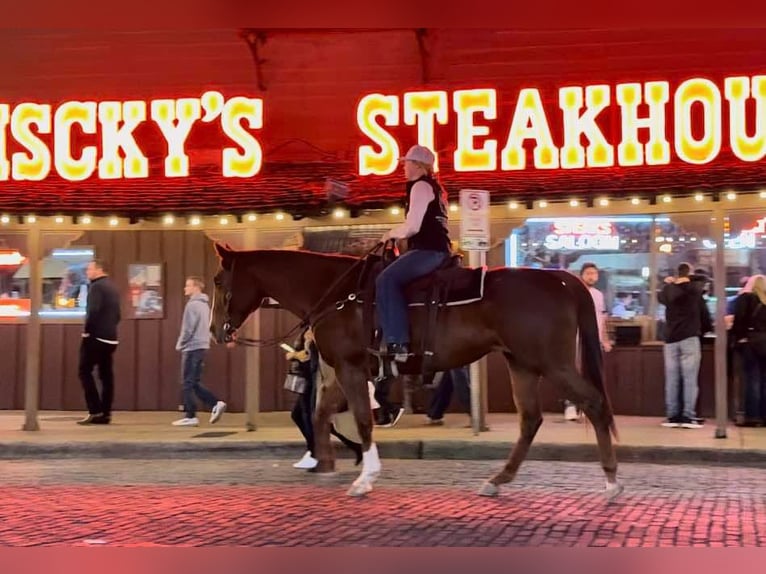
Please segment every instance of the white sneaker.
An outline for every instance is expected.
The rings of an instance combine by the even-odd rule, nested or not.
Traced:
[[[211,412],[210,421],[208,421],[212,424],[217,422],[225,411],[227,407],[226,403],[222,401],[218,401],[216,405],[213,408]]]
[[[564,417],[566,421],[577,421],[579,417],[577,409],[575,405],[567,405],[564,412]]]
[[[316,467],[318,463],[318,460],[311,456],[310,451],[307,451],[301,460],[293,464],[293,467],[297,469],[312,469]]]
[[[189,418],[188,417],[177,420],[172,423],[173,426],[195,426],[195,427],[199,425],[199,420],[197,417]]]

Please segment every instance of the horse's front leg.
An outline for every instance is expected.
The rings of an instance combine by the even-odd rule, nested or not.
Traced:
[[[336,395],[340,390],[334,380],[321,383],[321,390],[317,406],[315,410],[313,423],[314,427],[315,455],[318,461],[316,472],[322,474],[331,474],[335,472],[335,460],[333,448],[331,441],[331,418],[337,411],[337,399]]]
[[[372,441],[373,422],[367,378],[367,372],[363,365],[343,363],[338,370],[339,381],[343,389],[349,408],[352,412],[356,421],[359,435],[362,441],[363,459],[363,467],[361,473],[349,489],[348,494],[352,496],[363,496],[372,490],[372,485],[381,471],[381,464],[376,444]]]

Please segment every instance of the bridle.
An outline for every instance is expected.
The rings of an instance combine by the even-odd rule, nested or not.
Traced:
[[[230,269],[222,269],[222,277],[214,280],[215,286],[213,298],[213,306],[215,310],[216,294],[219,288],[223,291],[224,305],[224,321],[222,327],[224,334],[224,343],[235,343],[241,345],[256,347],[265,347],[277,345],[295,336],[311,325],[315,325],[327,316],[344,308],[346,301],[356,301],[356,293],[350,293],[345,300],[337,301],[331,306],[326,306],[327,299],[345,279],[367,260],[368,256],[374,253],[388,243],[381,241],[363,255],[350,267],[336,279],[297,325],[280,337],[269,339],[255,339],[237,336],[238,328],[233,327],[229,308],[232,296],[231,285],[234,269],[233,260]]]

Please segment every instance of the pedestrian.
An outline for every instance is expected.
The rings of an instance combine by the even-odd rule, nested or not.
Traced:
[[[209,298],[203,291],[205,286],[203,278],[193,276],[186,279],[184,293],[189,298],[184,310],[181,331],[175,348],[182,353],[182,383],[185,417],[173,422],[173,426],[199,426],[199,420],[196,414],[197,410],[196,398],[211,409],[210,423],[217,423],[226,409],[227,404],[219,399],[201,383],[205,357],[210,346],[210,315]]]
[[[603,352],[611,351],[612,345],[608,337],[606,326],[606,310],[603,293],[595,286],[599,280],[599,270],[595,263],[587,262],[581,266],[580,276],[592,297],[595,308],[598,326],[599,338]],[[564,419],[568,421],[576,421],[580,418],[581,414],[574,403],[565,399]]]
[[[736,351],[741,359],[741,370],[744,387],[744,418],[737,426],[760,427],[766,425],[766,278],[762,275],[754,275],[736,299],[734,320],[732,330]]]
[[[469,365],[444,372],[436,374],[434,382],[436,385],[427,413],[427,424],[439,426],[444,424],[443,416],[451,402],[453,392],[456,392],[459,401],[465,412],[470,415],[471,400],[470,393],[470,374]]]
[[[666,419],[661,426],[673,428],[702,428],[703,422],[696,414],[696,405],[699,391],[698,378],[701,356],[701,336],[712,329],[710,315],[703,296],[707,277],[691,274],[691,266],[687,263],[682,263],[677,267],[677,277],[668,277],[658,299],[666,308],[666,319],[665,342],[663,350],[665,367]],[[682,394],[683,402],[679,399]]]
[[[77,423],[82,425],[110,424],[114,392],[113,356],[118,344],[118,325],[121,319],[121,306],[120,295],[108,275],[105,262],[101,260],[93,260],[87,265],[86,274],[90,284],[87,296],[85,323],[81,343],[79,365],[79,374],[89,414]],[[92,372],[97,365],[102,389],[100,395]]]
[[[318,465],[318,460],[315,455],[315,437],[313,423],[313,417],[315,412],[317,392],[317,376],[319,372],[321,359],[314,340],[313,330],[309,327],[302,333],[293,350],[286,350],[285,359],[291,362],[287,380],[292,380],[296,377],[301,380],[301,385],[297,388],[291,384],[291,388],[298,396],[291,412],[291,417],[303,436],[306,444],[306,450],[303,457],[292,466],[298,469],[312,470]],[[362,449],[361,444],[351,440],[336,430],[334,424],[329,431],[354,453],[357,466],[362,460]]]

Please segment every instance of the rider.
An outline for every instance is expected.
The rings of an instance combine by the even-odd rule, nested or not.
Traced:
[[[447,194],[434,175],[435,155],[425,146],[414,145],[400,161],[404,164],[406,180],[406,221],[383,235],[382,241],[408,239],[408,251],[384,269],[376,280],[376,304],[384,339],[387,344],[387,353],[394,356],[394,361],[405,362],[410,354],[407,303],[404,296],[404,288],[411,282],[436,270],[451,254],[451,245],[447,223]]]

